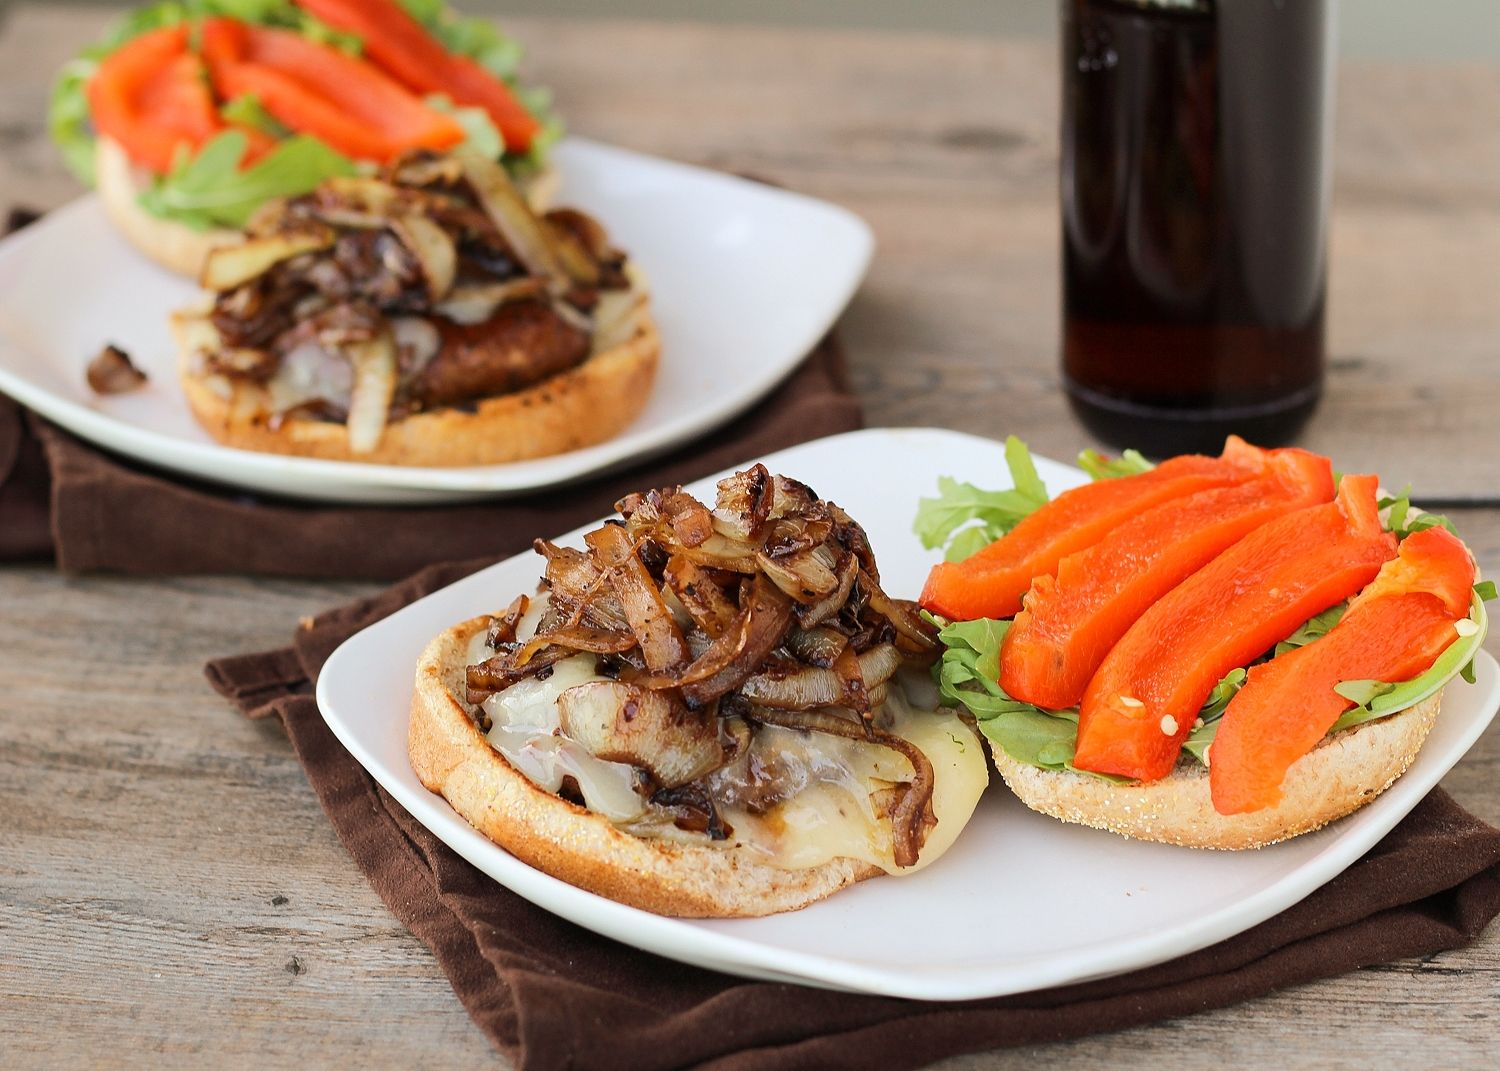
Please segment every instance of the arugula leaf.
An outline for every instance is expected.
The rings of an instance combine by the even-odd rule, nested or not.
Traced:
[[[1291,635],[1277,644],[1274,653],[1277,657],[1295,648],[1307,645],[1330,631],[1342,618],[1348,607],[1348,601],[1337,605],[1313,617]]]
[[[1396,684],[1371,680],[1350,680],[1336,684],[1333,691],[1355,703],[1357,707],[1367,707],[1377,698],[1388,694],[1394,690]]]
[[[1032,708],[1004,712],[992,718],[979,721],[980,731],[1013,760],[1048,770],[1063,770],[1119,784],[1128,783],[1134,779],[1079,769],[1072,762],[1075,753],[1078,715],[1074,710],[1051,713]]]
[[[1037,473],[1026,443],[1014,435],[1009,435],[1005,441],[1004,454],[1015,490],[1028,499],[1033,500],[1039,505],[1048,502],[1049,496],[1046,486]]]
[[[216,226],[243,227],[256,209],[269,198],[298,196],[315,188],[327,177],[354,175],[357,169],[354,163],[313,137],[301,135],[288,139],[253,166],[243,171],[238,168],[249,141],[243,131],[231,130],[215,136],[194,156],[183,156],[173,170],[141,195],[141,204],[154,215],[179,221],[200,230]]]
[[[285,139],[293,133],[266,110],[257,95],[251,93],[236,97],[225,104],[219,109],[221,117],[228,123],[256,130],[278,139]]]
[[[1011,489],[990,492],[946,476],[938,478],[938,497],[919,499],[913,530],[929,550],[945,546],[945,560],[962,560],[1002,536],[1028,515],[1049,500],[1045,485],[1037,473],[1026,444],[1013,435],[1005,443],[1004,454],[1012,482]]]
[[[1015,760],[1048,769],[1067,770],[1121,784],[1131,779],[1076,769],[1072,763],[1076,744],[1078,711],[1047,711],[1009,696],[998,683],[1000,649],[1011,623],[1007,620],[979,619],[972,621],[945,623],[924,611],[923,616],[940,626],[939,636],[946,648],[933,673],[946,704],[965,706],[975,717],[982,732]]]
[[[1211,691],[1200,711],[1198,718],[1206,723],[1220,718],[1230,702],[1243,685],[1247,677],[1247,670],[1243,668],[1235,668],[1219,681]]]
[[[1419,511],[1415,516],[1411,516],[1410,483],[1399,494],[1381,498],[1377,504],[1377,509],[1388,510],[1386,528],[1402,539],[1413,533],[1434,527],[1442,527],[1457,536],[1456,529],[1449,519],[1442,515]]]
[[[1224,711],[1243,685],[1248,673],[1244,668],[1236,668],[1225,675],[1210,693],[1199,713],[1196,726],[1184,741],[1183,749],[1204,765],[1208,765],[1207,752],[1215,736]]]
[[[1126,449],[1118,459],[1112,459],[1093,449],[1086,449],[1077,456],[1077,463],[1094,481],[1136,475],[1152,470],[1156,466],[1134,449]]]
[[[466,135],[465,146],[492,160],[499,160],[504,154],[505,149],[503,136],[484,109],[476,107],[459,107],[446,95],[437,94],[425,97],[425,103],[436,110],[451,115],[464,130]]]

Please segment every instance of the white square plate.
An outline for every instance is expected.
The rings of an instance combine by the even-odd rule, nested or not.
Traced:
[[[1487,653],[1477,657],[1478,685],[1451,684],[1432,734],[1411,769],[1373,804],[1321,831],[1254,852],[1217,853],[1143,843],[1052,820],[1025,809],[996,780],[950,853],[913,877],[869,880],[799,912],[759,919],[695,921],[664,918],[603,899],[536,871],[484,838],[416,779],[407,762],[405,740],[415,660],[430,638],[458,621],[503,608],[516,594],[532,591],[541,561],[530,553],[495,565],[409,606],[348,640],[330,658],[318,679],[317,700],[334,734],[404,808],[469,861],[519,895],[569,920],[625,943],[689,963],[739,975],[922,999],[972,999],[1063,984],[1148,966],[1228,938],[1276,914],[1340,873],[1389,832],[1470,748],[1500,706],[1500,668]],[[937,554],[922,550],[910,528],[917,497],[932,494],[938,473],[995,488],[1007,483],[1000,444],[940,430],[868,430],[812,442],[767,457],[770,470],[795,476],[845,507],[868,530],[888,591],[913,596]],[[1038,458],[1038,471],[1053,492],[1085,482],[1079,470]],[[701,498],[712,498],[713,478],[689,487]],[[561,541],[577,545],[582,529]],[[899,927],[903,941],[887,939]]]
[[[599,445],[544,459],[466,468],[412,468],[276,456],[219,446],[197,425],[180,394],[167,316],[199,293],[192,284],[150,263],[115,233],[94,196],[83,198],[0,243],[0,390],[82,437],[131,457],[201,479],[292,497],[368,503],[419,503],[501,496],[554,485],[662,452],[739,414],[784,378],[832,325],[862,280],[873,251],[873,233],[857,216],[837,206],[753,182],[580,139],[566,139],[553,152],[562,183],[556,203],[577,206],[596,216],[647,273],[662,341],[662,364],[647,408],[620,436]],[[84,381],[85,366],[107,341],[122,346],[151,378],[146,390],[121,396],[95,397]]]

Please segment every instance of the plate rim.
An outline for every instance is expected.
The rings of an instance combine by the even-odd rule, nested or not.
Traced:
[[[495,465],[434,467],[382,465],[272,454],[207,442],[197,442],[122,419],[39,385],[12,369],[2,355],[25,348],[0,335],[0,390],[39,414],[95,444],[176,473],[222,485],[306,501],[346,501],[372,505],[498,499],[566,485],[657,456],[730,421],[766,397],[810,355],[846,309],[867,276],[877,243],[872,226],[852,210],[836,203],[709,168],[571,135],[553,149],[562,158],[574,152],[627,161],[774,202],[779,201],[819,213],[847,229],[850,243],[842,275],[824,314],[814,318],[809,340],[783,359],[757,364],[735,393],[716,393],[708,404],[694,406],[665,433],[653,428],[628,429],[606,442],[547,457]],[[11,259],[35,243],[45,241],[51,229],[99,205],[98,193],[88,192],[51,211],[33,225],[0,240],[0,259]],[[231,475],[209,471],[215,461],[232,467]],[[300,478],[314,485],[295,485]]]
[[[1468,723],[1444,756],[1417,769],[1420,757],[1399,781],[1408,787],[1397,795],[1395,785],[1357,814],[1380,816],[1328,835],[1328,842],[1315,855],[1260,889],[1189,921],[1185,927],[1116,939],[1101,953],[1091,944],[1057,953],[1037,953],[996,965],[977,964],[888,967],[765,944],[624,905],[579,888],[527,865],[473,829],[443,798],[418,785],[416,792],[398,777],[384,777],[384,766],[334,710],[327,691],[342,672],[341,663],[356,658],[361,636],[398,627],[402,616],[419,616],[422,606],[464,584],[480,585],[488,575],[530,555],[524,551],[452,582],[356,633],[333,650],[319,674],[314,696],[325,723],[361,766],[425,827],[493,880],[537,906],[582,927],[650,953],[725,973],[823,988],[926,1001],[960,1001],[1003,996],[1093,980],[1151,966],[1206,948],[1258,925],[1306,897],[1342,873],[1389,833],[1470,750],[1500,708],[1500,665],[1483,649],[1475,657],[1480,680],[1489,686],[1477,699],[1487,708]],[[1000,441],[939,428],[868,428],[814,440],[764,456],[768,466],[797,451],[895,434],[943,437],[956,447],[1001,450]],[[564,541],[598,525],[596,521],[555,537]],[[436,814],[441,829],[424,819],[424,810]],[[999,973],[1024,977],[996,983]],[[508,872],[506,879],[495,874],[492,865]],[[1037,460],[1076,469],[1037,455]],[[703,478],[714,481],[732,469]]]

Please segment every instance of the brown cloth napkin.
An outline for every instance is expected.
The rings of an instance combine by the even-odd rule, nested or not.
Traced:
[[[408,815],[333,738],[309,693],[325,658],[350,634],[487,563],[473,561],[433,567],[377,596],[324,614],[300,628],[290,648],[219,660],[206,667],[211,683],[251,718],[279,716],[324,808],[353,859],[395,915],[432,949],[473,1020],[524,1071],[632,1068],[644,1071],[702,1067],[725,1071],[917,1067],[954,1054],[1083,1036],[1225,1006],[1288,986],[1378,963],[1460,947],[1472,941],[1500,910],[1500,832],[1478,820],[1437,789],[1365,858],[1307,899],[1248,932],[1181,959],[1124,976],[994,1000],[935,1004],[836,993],[732,978],[671,962],[604,939],[536,908],[479,873]]]
[[[138,574],[235,573],[317,578],[394,579],[437,561],[519,552],[539,533],[563,531],[606,513],[619,496],[639,488],[684,482],[807,439],[861,427],[860,408],[848,385],[842,349],[830,334],[777,390],[735,422],[648,464],[561,488],[474,506],[368,508],[290,503],[202,484],[139,466],[87,445],[0,395],[0,561],[54,557],[60,569],[72,573],[104,571]]]

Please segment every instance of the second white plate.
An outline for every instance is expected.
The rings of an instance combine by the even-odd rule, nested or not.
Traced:
[[[1477,685],[1451,684],[1435,727],[1411,769],[1373,804],[1319,832],[1254,852],[1216,853],[1143,843],[1051,820],[1026,809],[994,783],[950,853],[914,876],[870,880],[798,912],[758,919],[700,921],[663,918],[595,896],[535,870],[484,838],[417,780],[406,759],[406,732],[415,661],[428,639],[457,622],[504,607],[516,594],[533,590],[542,561],[529,552],[463,579],[361,632],[336,650],[320,674],[316,695],[325,720],[347,748],[402,806],[471,863],[523,897],[569,920],[629,945],[700,966],[740,975],[922,999],[972,999],[1059,985],[1148,966],[1224,940],[1282,911],[1340,873],[1386,835],[1470,748],[1500,706],[1500,667],[1485,653],[1476,658]],[[937,554],[923,550],[910,529],[917,498],[932,494],[938,473],[996,488],[1006,484],[1000,443],[938,430],[867,430],[809,443],[765,458],[771,470],[795,476],[842,505],[868,529],[888,591],[914,595]],[[1053,493],[1085,481],[1078,470],[1039,458],[1039,472]],[[689,487],[711,501],[713,478]],[[560,540],[576,545],[582,529]]]
[[[648,274],[664,352],[657,384],[644,411],[619,437],[599,445],[544,459],[493,466],[428,469],[283,457],[219,446],[194,422],[178,387],[167,315],[195,298],[197,288],[146,261],[113,230],[96,197],[88,196],[0,243],[0,390],[85,439],[139,460],[202,479],[290,497],[378,504],[437,502],[509,495],[559,484],[667,450],[739,414],[784,378],[832,325],[862,280],[873,251],[873,236],[864,221],[838,206],[719,173],[578,139],[559,143],[553,157],[563,180],[557,203],[579,207],[598,217]],[[84,383],[85,366],[107,341],[122,346],[150,376],[149,388],[126,396],[96,397]]]

